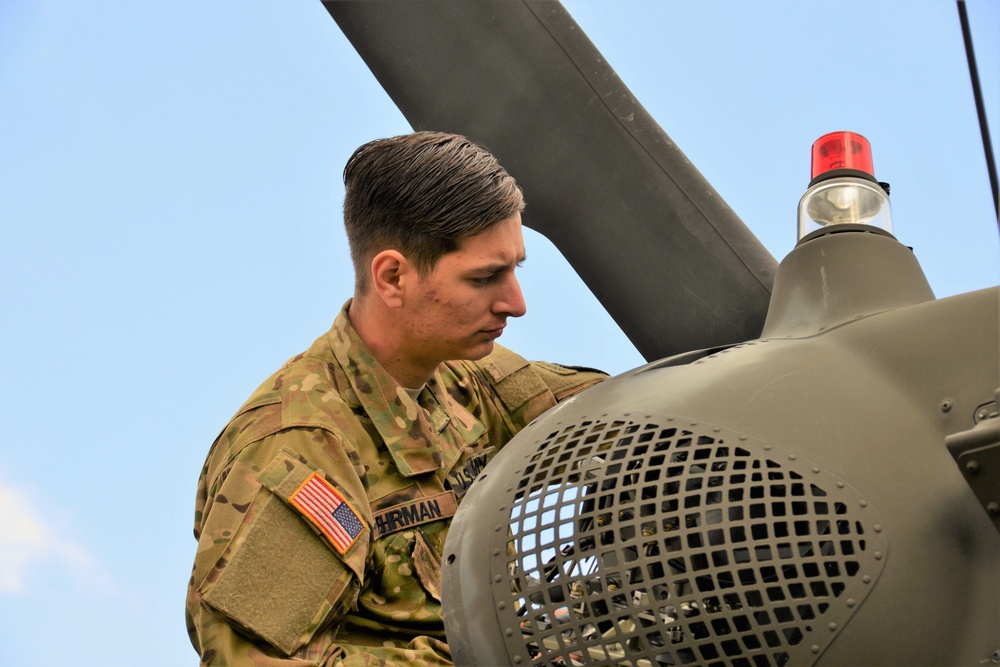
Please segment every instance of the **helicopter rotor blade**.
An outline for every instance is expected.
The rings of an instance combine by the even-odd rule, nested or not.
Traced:
[[[457,132],[489,148],[520,184],[528,202],[523,221],[555,244],[647,361],[683,352],[757,338],[763,326],[777,262],[633,96],[561,4],[552,0],[478,0],[470,3],[451,0],[376,0],[347,2],[324,0],[324,5],[413,128]]]

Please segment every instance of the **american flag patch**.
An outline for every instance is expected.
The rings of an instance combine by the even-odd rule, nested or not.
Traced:
[[[363,521],[353,508],[336,489],[318,474],[314,472],[292,495],[289,500],[300,512],[324,534],[342,555],[350,548],[365,529]]]

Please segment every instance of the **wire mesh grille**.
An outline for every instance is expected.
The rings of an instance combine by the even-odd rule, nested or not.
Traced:
[[[865,520],[863,499],[819,469],[717,428],[596,419],[562,429],[545,439],[518,474],[510,504],[503,507],[510,527],[495,563],[496,599],[514,601],[497,607],[508,638],[536,665],[703,665],[713,667],[777,667],[812,663],[866,593],[884,549],[884,539]]]

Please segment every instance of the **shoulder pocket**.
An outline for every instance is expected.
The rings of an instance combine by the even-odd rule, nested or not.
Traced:
[[[369,541],[370,531],[360,505],[322,471],[311,466],[308,462],[287,450],[282,450],[258,476],[258,480],[299,514],[343,559],[359,578],[363,578],[366,550],[362,547]]]
[[[300,488],[316,473],[329,485],[326,475],[282,450],[257,478],[262,485],[230,544],[198,590],[204,601],[237,625],[263,639],[287,655],[292,655],[311,640],[317,631],[337,621],[357,601],[370,532],[363,522],[361,531],[342,553],[335,548],[305,514],[291,502]]]
[[[535,370],[531,363],[519,355],[496,344],[493,352],[482,360],[470,362],[479,372],[479,376],[499,399],[501,418],[511,434],[516,434],[521,428],[546,410],[556,405],[556,400],[549,388]]]
[[[481,360],[473,363],[485,372],[487,382],[494,390],[508,411],[516,411],[532,400],[549,392],[548,387],[534,371],[529,361],[502,346],[496,345],[493,352]]]

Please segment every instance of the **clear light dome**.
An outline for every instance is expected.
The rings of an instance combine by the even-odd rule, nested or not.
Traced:
[[[864,224],[878,227],[892,233],[890,201],[887,194],[879,185],[861,178],[846,176],[822,181],[808,189],[799,202],[798,211],[798,240],[812,232],[832,225],[845,224]]]

